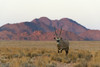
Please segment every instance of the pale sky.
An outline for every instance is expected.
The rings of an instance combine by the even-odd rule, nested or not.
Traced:
[[[59,19],[58,20],[62,18],[69,18],[74,20],[81,24],[90,29],[99,29],[100,31],[100,0],[0,0],[0,26],[1,26],[7,23],[17,23],[26,21],[30,21],[36,18],[38,18],[44,16],[49,18],[53,20],[55,19]]]

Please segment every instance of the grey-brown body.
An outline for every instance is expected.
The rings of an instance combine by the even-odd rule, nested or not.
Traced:
[[[65,41],[61,39],[61,41],[60,39],[58,43],[57,44],[58,49],[58,53],[62,52],[62,50],[65,50],[66,54],[68,54],[69,48],[69,41]]]

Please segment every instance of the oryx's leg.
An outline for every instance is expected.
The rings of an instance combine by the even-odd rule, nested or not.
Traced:
[[[61,54],[62,52],[62,51],[65,49],[61,49]]]
[[[60,48],[58,48],[58,53],[60,53]]]
[[[67,56],[69,50],[65,50]]]
[[[62,49],[58,49],[58,53],[62,53]]]

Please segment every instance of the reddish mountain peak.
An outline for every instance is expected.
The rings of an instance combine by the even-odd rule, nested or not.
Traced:
[[[45,17],[40,17],[39,20],[51,20],[49,18]]]
[[[40,21],[48,25],[50,24],[51,20],[49,18],[45,17],[41,17],[40,19],[39,17],[39,21]]]
[[[63,18],[59,20],[62,22],[66,22],[69,23],[67,22],[76,24],[80,25],[80,24],[73,20],[68,18]],[[82,25],[81,24],[81,26],[82,26]]]
[[[69,21],[69,19],[67,18],[64,18],[60,19],[60,21]]]
[[[35,23],[40,22],[47,24],[47,25],[50,24],[51,20],[49,18],[45,17],[39,17],[41,18],[37,18],[32,21],[33,22]]]
[[[47,25],[47,26],[52,24],[52,22],[49,18],[45,17],[41,17],[36,19],[35,19],[31,22],[35,23],[39,25]]]

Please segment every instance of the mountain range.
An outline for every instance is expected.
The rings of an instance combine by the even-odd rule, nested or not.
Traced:
[[[41,18],[37,18],[29,22],[23,22],[12,24],[6,24],[0,27],[0,40],[53,40],[53,39],[55,36],[55,30],[56,28],[56,32],[59,34],[61,28],[62,28],[62,32],[61,36],[64,40],[79,41],[87,40],[90,41],[100,41],[100,31],[98,30],[92,30],[88,29],[77,22],[71,19],[67,18],[63,18],[59,20],[52,20],[46,17],[39,17]]]

